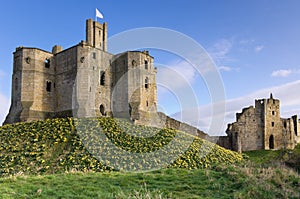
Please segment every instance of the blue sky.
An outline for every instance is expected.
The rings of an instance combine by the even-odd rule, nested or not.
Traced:
[[[274,92],[274,97],[282,99],[282,117],[289,117],[293,114],[300,114],[300,81],[300,27],[299,23],[300,15],[300,1],[294,0],[281,1],[277,0],[246,0],[242,1],[234,0],[213,0],[209,1],[199,0],[186,1],[182,0],[166,1],[153,0],[149,1],[141,0],[118,1],[114,0],[61,1],[55,0],[48,1],[30,0],[26,1],[18,0],[10,0],[1,3],[0,12],[1,29],[0,34],[0,120],[1,124],[7,114],[10,101],[12,62],[12,54],[17,46],[36,47],[50,51],[53,45],[59,44],[66,48],[70,47],[85,39],[85,19],[95,17],[95,8],[99,9],[104,15],[104,21],[108,22],[109,28],[109,36],[131,29],[147,27],[159,27],[171,29],[182,33],[190,37],[200,44],[209,53],[220,72],[225,89],[227,109],[225,123],[234,121],[235,111],[240,111],[245,106],[253,105],[255,98],[267,98],[270,92]],[[150,49],[150,53],[154,56],[157,65],[162,64],[175,68],[179,73],[186,76],[196,91],[203,122],[203,129],[207,129],[211,99],[203,81],[195,71],[189,69],[181,58],[166,52]],[[159,90],[159,104],[168,114],[176,116],[181,111],[174,97]],[[186,122],[194,124],[193,118]]]

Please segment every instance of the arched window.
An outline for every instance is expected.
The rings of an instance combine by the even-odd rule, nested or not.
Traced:
[[[106,72],[102,71],[100,73],[100,85],[104,86],[105,84],[105,73]]]
[[[149,87],[149,78],[147,76],[145,79],[145,88],[148,89]]]
[[[148,62],[149,61],[145,60],[145,69],[148,70]]]
[[[46,58],[44,62],[45,64],[45,68],[50,68],[50,61],[47,57],[47,60]]]
[[[269,149],[274,149],[274,137],[272,134],[269,138]]]
[[[107,115],[105,113],[105,108],[103,104],[101,104],[100,107],[100,112],[102,116],[103,116]]]
[[[46,84],[46,90],[47,92],[51,92],[51,83],[52,85],[51,81],[47,81]]]

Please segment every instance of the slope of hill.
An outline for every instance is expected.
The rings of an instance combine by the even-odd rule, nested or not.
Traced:
[[[38,121],[27,123],[21,123],[0,127],[0,176],[19,174],[22,173],[27,174],[60,173],[71,170],[84,171],[102,171],[123,170],[136,171],[170,167],[175,168],[206,168],[218,163],[222,163],[229,164],[243,160],[242,155],[222,148],[206,141],[172,129],[160,129],[151,127],[137,126],[131,124],[121,119],[103,118],[77,119],[66,118],[64,119],[50,119],[43,121]],[[149,154],[155,154],[150,157]],[[112,149],[112,145],[116,147]],[[170,160],[170,153],[172,157]]]

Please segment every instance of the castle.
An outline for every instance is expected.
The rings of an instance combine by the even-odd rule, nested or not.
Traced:
[[[300,122],[297,115],[287,119],[281,118],[280,113],[280,102],[278,99],[274,99],[272,93],[269,99],[263,99],[255,100],[255,107],[251,106],[243,109],[241,113],[236,113],[236,122],[228,125],[226,132],[227,136],[219,137],[218,144],[224,147],[238,152],[265,149],[267,150],[272,149],[293,149],[300,141]]]
[[[61,46],[54,46],[51,53],[37,48],[18,47],[14,53],[14,58],[12,82],[12,98],[10,111],[3,124],[36,120],[42,120],[48,118],[74,116],[84,117],[101,116],[119,116],[126,116],[138,121],[143,113],[151,111],[156,112],[157,107],[156,84],[156,69],[153,65],[154,59],[149,55],[148,51],[130,51],[115,55],[110,54],[107,50],[107,23],[101,24],[91,19],[86,21],[86,40],[64,51]]]
[[[119,117],[128,119],[136,124],[140,124],[159,127],[172,128],[188,132],[204,139],[208,137],[205,133],[194,127],[185,123],[178,121],[160,112],[157,112],[157,93],[156,78],[157,68],[154,67],[154,58],[150,55],[148,51],[129,51],[114,55],[107,51],[107,23],[101,24],[89,18],[86,22],[86,41],[82,41],[78,44],[65,50],[60,46],[54,46],[51,53],[37,48],[18,47],[14,53],[12,83],[12,97],[10,109],[4,124],[37,120],[43,120],[48,118],[67,117]]]
[[[300,142],[300,122],[297,116],[284,120],[280,116],[280,101],[271,95],[269,99],[255,100],[255,107],[251,106],[243,109],[242,113],[237,113],[236,122],[229,124],[226,132],[228,136],[216,137],[211,137],[194,127],[169,117],[162,113],[157,111],[157,95],[156,76],[157,70],[154,66],[154,58],[146,51],[129,51],[115,55],[107,52],[107,23],[101,24],[89,18],[86,22],[86,41],[82,41],[78,44],[65,50],[60,46],[54,46],[51,53],[37,48],[18,47],[14,53],[12,83],[12,97],[10,110],[3,124],[39,120],[43,120],[48,118],[67,117],[98,117],[107,116],[127,118],[137,124],[178,129],[207,140],[214,142],[226,148],[240,152],[252,150],[269,149],[294,148],[296,144]]]

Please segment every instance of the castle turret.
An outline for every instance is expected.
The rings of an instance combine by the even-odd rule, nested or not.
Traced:
[[[93,19],[88,19],[86,22],[86,40],[87,44],[95,48],[97,48],[103,50],[103,51],[107,51],[107,23],[101,24],[97,22],[92,20]]]

